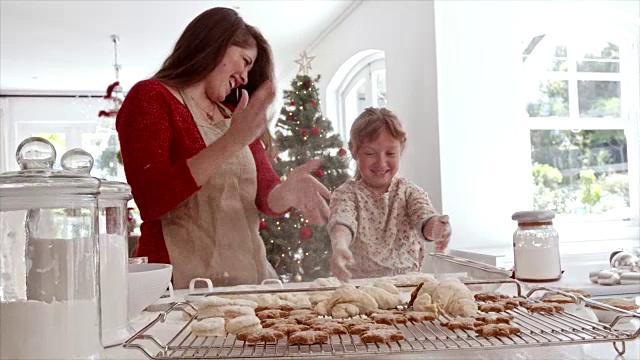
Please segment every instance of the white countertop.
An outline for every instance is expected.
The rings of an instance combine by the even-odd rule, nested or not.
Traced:
[[[573,359],[640,359],[640,338],[626,342],[626,353],[622,356],[618,355],[611,342],[571,345],[547,345],[540,347],[530,346],[518,348],[487,349],[434,351],[405,353],[383,353],[379,355],[395,359],[437,358],[442,359],[466,359],[470,360],[479,359],[560,359],[564,360]],[[185,323],[178,319],[178,312],[172,313],[165,323],[156,325],[149,333],[155,336],[159,340],[164,343],[168,342]],[[118,346],[106,349],[104,354],[106,359],[120,360],[129,359],[147,359],[147,356],[137,349],[128,349]],[[159,313],[143,312],[132,324],[137,332],[157,317]],[[573,278],[567,275],[564,281],[546,284],[543,286],[563,286],[578,285],[573,282],[566,280]],[[514,293],[515,286],[505,283],[498,291],[508,293]],[[640,325],[640,321],[634,319],[631,323],[623,325],[627,329],[637,329]],[[148,342],[144,345],[153,355],[161,349]],[[375,353],[368,353],[361,356],[351,355],[347,358],[360,359],[371,359]],[[176,298],[182,298],[188,291],[182,290],[176,292]],[[524,283],[524,294],[532,285]],[[330,358],[330,356],[323,356],[319,358]],[[293,284],[299,286],[303,286],[306,284]],[[537,283],[532,286],[540,286]]]

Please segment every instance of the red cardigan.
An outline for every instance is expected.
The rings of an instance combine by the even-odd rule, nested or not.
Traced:
[[[200,189],[189,170],[186,160],[192,157],[205,148],[205,144],[188,108],[177,99],[166,87],[156,80],[145,80],[139,82],[130,89],[117,116],[116,124],[127,181],[131,186],[134,199],[142,217],[141,234],[136,256],[146,256],[151,263],[170,263],[168,252],[164,241],[160,217],[174,208]],[[257,185],[256,206],[262,212],[270,216],[279,216],[270,209],[267,202],[269,192],[280,182],[280,178],[273,169],[260,140],[256,139],[249,146],[254,158],[257,171]]]

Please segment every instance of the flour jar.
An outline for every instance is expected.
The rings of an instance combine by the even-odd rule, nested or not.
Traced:
[[[533,282],[549,282],[559,280],[562,273],[559,246],[559,234],[553,226],[552,220],[555,216],[555,213],[551,211],[521,211],[513,214],[512,219],[518,221],[518,226],[513,235],[513,241],[515,277],[519,280]]]
[[[17,147],[16,158],[22,170],[0,174],[0,359],[96,359],[102,356],[98,275],[99,263],[97,241],[99,180],[92,177],[79,175],[74,171],[52,169],[56,159],[55,149],[47,140],[35,137],[26,139]],[[74,166],[85,166],[90,161],[81,161]]]
[[[98,199],[98,238],[100,249],[100,280],[102,335],[102,343],[104,347],[119,345],[135,333],[129,321],[128,300],[128,247],[127,208],[128,201],[132,198],[130,186],[125,183],[101,179],[100,193]],[[91,159],[91,155],[82,149],[71,149],[61,157],[61,168],[70,171],[78,171],[87,176],[93,165],[93,161],[85,166],[75,166],[76,163]]]

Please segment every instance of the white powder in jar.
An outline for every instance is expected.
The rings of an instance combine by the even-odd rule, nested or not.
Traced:
[[[122,342],[128,338],[127,328],[129,323],[128,310],[128,256],[127,252],[128,246],[127,240],[123,235],[107,234],[99,234],[100,248],[100,274],[102,323],[103,341],[105,346],[111,346]]]
[[[102,347],[100,341],[100,332],[98,320],[98,305],[96,300],[73,300],[49,303],[38,301],[22,301],[4,302],[0,303],[0,359],[97,359],[102,357]]]
[[[525,249],[517,249],[514,253],[515,272],[517,279],[532,280],[549,281],[558,277],[561,273],[560,265],[561,261],[559,253],[555,248],[527,248]]]

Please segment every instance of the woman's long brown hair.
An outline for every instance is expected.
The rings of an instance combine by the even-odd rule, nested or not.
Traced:
[[[247,24],[234,9],[217,7],[206,10],[189,23],[177,41],[173,50],[156,74],[152,78],[172,87],[180,89],[192,85],[205,78],[222,60],[229,46],[248,48],[255,45],[257,49],[257,56],[251,69],[248,74],[248,83],[240,87],[247,90],[250,97],[264,81],[274,80],[274,68],[271,47],[267,41],[257,28]],[[271,156],[273,140],[268,128],[261,138],[267,152]],[[239,101],[234,91],[223,102],[236,107]]]

